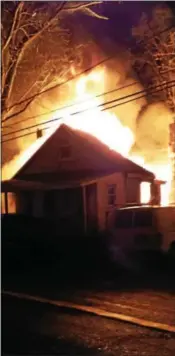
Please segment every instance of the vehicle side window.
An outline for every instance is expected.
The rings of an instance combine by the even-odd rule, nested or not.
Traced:
[[[137,227],[148,227],[152,226],[153,219],[153,215],[151,210],[139,210],[135,212],[134,217],[134,226]]]
[[[126,211],[119,211],[116,216],[116,227],[119,228],[128,228],[132,227],[132,220],[133,212],[128,210],[124,210]]]
[[[108,206],[115,206],[116,202],[116,184],[110,184],[112,185],[108,185]]]

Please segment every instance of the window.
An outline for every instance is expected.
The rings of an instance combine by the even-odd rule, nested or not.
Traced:
[[[7,196],[8,202],[8,213],[16,213],[16,195],[14,193],[10,192],[9,191]]]
[[[4,193],[1,193],[1,213],[3,214],[8,213],[8,214],[12,213],[16,213],[16,194],[11,192],[6,193],[2,192]],[[5,198],[5,193],[6,195],[7,201]],[[7,203],[7,207],[6,205]],[[6,210],[7,208],[7,212]]]
[[[1,213],[4,214],[7,212],[4,210],[6,210],[5,207],[5,193],[1,193]]]
[[[114,184],[110,185],[108,185],[108,206],[114,206],[116,203],[116,185]]]
[[[63,159],[69,159],[71,156],[71,149],[70,145],[64,145],[66,146],[61,146],[60,149],[60,158]]]

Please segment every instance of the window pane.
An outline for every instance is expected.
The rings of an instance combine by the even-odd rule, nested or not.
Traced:
[[[108,198],[108,205],[115,205],[116,201],[116,197],[113,195],[109,195]]]
[[[8,192],[8,196],[7,194],[8,200],[8,213],[15,213],[16,211],[16,197],[15,193]]]
[[[111,184],[113,185],[108,185],[108,205],[110,206],[114,206],[116,203],[116,184]]]
[[[119,228],[125,228],[132,227],[132,218],[133,212],[129,210],[124,210],[126,211],[120,211],[117,213],[116,220],[116,227]]]
[[[145,227],[152,226],[152,211],[150,210],[139,210],[141,211],[137,211],[135,212],[134,223],[135,227]]]
[[[1,213],[4,214],[5,214],[5,193],[1,193]]]
[[[116,185],[109,185],[108,188],[108,194],[111,195],[115,195],[116,193]]]

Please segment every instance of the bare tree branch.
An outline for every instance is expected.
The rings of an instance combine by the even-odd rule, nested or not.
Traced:
[[[91,6],[99,5],[102,2],[100,1],[90,1],[92,2],[87,2],[79,3],[76,5],[68,7],[65,7],[64,11],[69,11],[71,13],[84,10],[83,11],[83,12],[88,14],[89,15],[100,19],[107,20],[109,19],[105,16],[99,14],[95,11],[91,9]]]
[[[3,123],[13,118],[14,117],[18,116],[19,115],[25,111],[31,103],[32,103],[33,99],[30,99],[25,105],[23,108],[18,111],[14,113],[13,113],[5,118],[2,123]],[[36,95],[37,97],[37,94]]]
[[[19,14],[21,11],[24,5],[24,4],[23,0],[22,2],[19,2],[17,6],[15,11],[13,20],[10,32],[6,42],[5,43],[2,49],[2,55],[3,53],[6,49],[12,39],[14,32],[17,22]]]
[[[56,64],[56,55],[52,63],[52,71],[45,73],[45,63],[47,59],[42,57],[41,52],[37,50],[37,49],[45,35],[48,35],[50,30],[54,33],[61,28],[61,22],[64,17],[80,11],[90,16],[96,17],[98,19],[106,19],[106,17],[101,15],[96,11],[92,10],[92,6],[99,5],[102,1],[76,2],[71,2],[64,1],[60,2],[46,3],[36,4],[33,2],[18,1],[20,2],[5,2],[2,9],[3,13],[1,26],[3,33],[2,58],[2,90],[1,94],[2,106],[2,120],[3,122],[12,118],[24,111],[35,98],[43,92],[45,88],[50,88],[56,77],[54,73],[54,60]],[[43,63],[40,71],[43,75],[36,82],[27,89],[26,93],[35,93],[26,100],[25,98],[25,103],[21,100],[15,103],[13,99],[15,84],[18,80],[21,68],[25,67],[25,62],[28,54],[34,47],[38,54],[36,60]],[[67,70],[63,64],[63,59],[69,64],[70,43],[70,39],[66,37],[66,30],[59,33],[60,52],[62,52],[60,65],[63,65],[65,74]],[[15,112],[14,109],[18,106],[19,110]],[[27,96],[25,93],[23,97]],[[8,15],[8,22],[7,19],[7,13]]]
[[[154,11],[150,21],[145,14],[142,17],[138,26],[133,29],[133,36],[135,37],[138,44],[137,52],[132,55],[134,67],[140,78],[144,84],[148,82],[152,84],[160,84],[165,81],[173,80],[175,73],[175,42],[174,21],[173,15],[169,9],[164,7],[157,6]],[[159,99],[164,98],[169,108],[174,111],[175,109],[175,96],[174,90],[173,88],[167,91],[166,89],[159,95]],[[157,96],[154,97],[157,101]],[[166,23],[167,27],[164,27]],[[138,50],[140,45],[140,51]]]

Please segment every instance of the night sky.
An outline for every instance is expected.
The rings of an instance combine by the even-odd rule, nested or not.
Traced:
[[[174,2],[152,1],[125,1],[120,3],[113,1],[105,1],[102,5],[98,5],[97,9],[100,14],[107,16],[110,20],[103,20],[98,20],[94,18],[89,19],[89,16],[78,16],[78,20],[83,26],[91,35],[94,39],[99,45],[102,49],[109,51],[110,43],[114,45],[115,44],[121,46],[127,47],[133,44],[134,39],[133,39],[131,34],[132,26],[137,25],[141,16],[145,12],[149,16],[151,16],[152,10],[155,6],[163,6],[163,5],[167,6],[167,3],[175,12],[175,7]],[[106,42],[109,45],[106,49]]]

